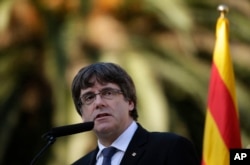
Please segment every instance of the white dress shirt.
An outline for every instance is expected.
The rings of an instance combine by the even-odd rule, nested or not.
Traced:
[[[116,165],[120,164],[121,161],[128,146],[138,126],[137,125],[135,121],[133,121],[127,129],[110,145],[112,146],[116,148],[117,148],[117,152],[113,155],[111,162],[112,165]],[[103,160],[102,150],[106,147],[102,145],[98,139],[98,143],[99,151],[97,154],[96,159],[96,165],[101,165]]]

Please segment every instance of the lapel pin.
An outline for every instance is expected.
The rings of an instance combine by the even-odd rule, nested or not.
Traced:
[[[134,152],[133,151],[132,156],[136,156],[136,153]]]

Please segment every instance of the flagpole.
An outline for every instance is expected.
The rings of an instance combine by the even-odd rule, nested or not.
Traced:
[[[226,15],[229,11],[229,9],[227,5],[223,4],[222,4],[220,5],[219,5],[217,9],[220,13],[220,17],[224,18],[225,17],[225,13]]]

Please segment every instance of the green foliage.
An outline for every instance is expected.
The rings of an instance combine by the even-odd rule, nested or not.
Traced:
[[[124,0],[121,4],[114,0],[113,3],[106,3],[102,0],[94,2],[89,0],[79,1],[58,1],[58,5],[52,1],[17,1],[0,1],[1,12],[0,21],[0,127],[0,164],[28,164],[43,144],[41,135],[52,127],[81,121],[75,110],[71,99],[70,86],[73,77],[82,66],[98,61],[112,61],[120,64],[129,72],[134,79],[138,90],[139,112],[139,121],[150,130],[172,131],[187,137],[195,143],[197,150],[201,154],[209,77],[215,36],[215,26],[219,13],[216,9],[219,4],[215,1],[207,1],[189,0],[185,1],[135,0]],[[249,35],[249,13],[250,9],[248,0],[228,3],[230,11],[227,15],[230,22],[230,47],[235,70],[237,97],[239,108],[243,145],[245,146],[250,143],[249,103],[250,77]],[[95,143],[95,137],[91,134],[87,134],[80,138],[72,137],[57,141],[40,161],[41,164],[69,164],[91,149]]]

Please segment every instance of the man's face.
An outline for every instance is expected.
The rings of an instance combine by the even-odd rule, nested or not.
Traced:
[[[95,125],[94,126],[94,131],[96,132],[97,136],[110,136],[108,135],[118,136],[128,127],[133,120],[131,116],[129,114],[134,108],[134,103],[125,99],[122,93],[117,93],[112,96],[112,99],[108,99],[103,96],[102,97],[99,93],[98,95],[94,95],[95,99],[94,100],[91,104],[87,105],[83,103],[82,108],[82,117],[84,121],[94,121]],[[115,89],[116,91],[120,90],[119,86],[113,83],[109,83],[101,84],[96,81],[95,82],[94,86],[84,89],[81,90],[80,97],[96,94],[102,91]],[[92,98],[94,97],[89,97]]]

